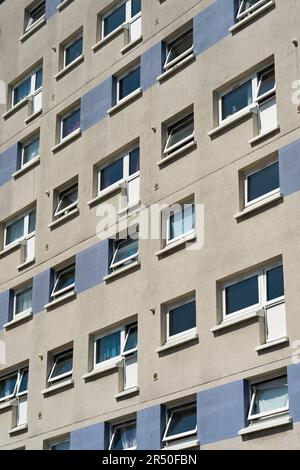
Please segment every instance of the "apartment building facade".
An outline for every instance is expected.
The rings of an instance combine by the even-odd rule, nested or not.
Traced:
[[[3,0],[0,4],[0,234],[0,449],[140,450],[179,449],[298,449],[300,440],[300,328],[297,294],[300,288],[298,226],[300,175],[299,83],[298,18],[300,10],[299,0],[38,0]]]

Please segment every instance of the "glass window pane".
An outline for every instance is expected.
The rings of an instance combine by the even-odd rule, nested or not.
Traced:
[[[252,103],[252,83],[250,79],[249,81],[228,93],[222,97],[222,118],[223,120],[232,115],[243,109]]]
[[[132,350],[137,348],[138,340],[138,329],[137,325],[130,327],[124,348],[124,352]]]
[[[58,356],[55,359],[56,363],[52,374],[52,378],[54,378],[72,371],[73,365],[73,352],[70,352],[70,353]]]
[[[42,87],[43,77],[43,69],[39,69],[36,73],[35,90],[37,90]]]
[[[36,228],[36,211],[32,211],[29,215],[29,224],[28,233],[30,234],[34,232]]]
[[[68,190],[63,192],[64,193],[59,194],[59,201],[57,209],[57,211],[61,211],[68,208],[68,207],[77,202],[78,198],[78,187],[77,185],[73,188]]]
[[[129,157],[129,175],[135,174],[136,173],[140,171],[140,150],[141,149],[137,148],[130,152]]]
[[[194,119],[193,115],[188,117],[183,119],[183,120],[168,128],[168,134],[169,138],[168,143],[168,148],[169,148],[180,142],[188,137],[193,135],[194,129]]]
[[[258,277],[257,275],[237,283],[226,288],[226,314],[228,315],[238,311],[256,304],[259,302]]]
[[[123,450],[130,449],[134,447],[136,447],[136,425],[135,423],[125,426],[116,428],[115,433],[114,439],[111,448],[111,450]]]
[[[248,202],[252,201],[266,194],[279,188],[279,165],[277,161],[276,163],[272,164],[253,174],[248,177],[248,195],[247,193]]]
[[[15,105],[17,104],[25,98],[30,95],[31,91],[31,77],[30,77],[25,80],[19,85],[14,89],[14,98],[13,105]]]
[[[260,1],[261,0],[240,0],[241,8],[240,13],[243,13]]]
[[[122,5],[104,19],[104,36],[106,36],[109,34],[121,25],[126,21],[126,5],[125,3]]]
[[[139,13],[141,10],[141,0],[132,0],[132,10],[131,15],[132,17]]]
[[[131,72],[119,81],[119,100],[123,99],[124,98],[136,90],[140,87],[140,67],[137,68],[137,69]]]
[[[97,340],[96,345],[96,363],[98,363],[111,359],[120,355],[120,331],[116,332],[101,338]]]
[[[103,190],[117,182],[123,179],[123,158],[121,158],[102,169],[100,175],[100,190]]]
[[[15,313],[16,315],[28,310],[31,309],[32,305],[32,287],[28,289],[23,291],[16,294],[15,303]]]
[[[18,220],[7,227],[6,234],[6,245],[8,245],[20,239],[24,236],[24,217],[23,217]]]
[[[20,384],[18,389],[18,393],[26,392],[28,390],[28,386],[29,370],[27,369],[23,371]]]
[[[66,441],[52,445],[51,446],[51,450],[62,451],[66,451],[70,450],[70,443],[69,441]]]
[[[0,380],[0,399],[4,398],[13,394],[14,392],[17,380],[17,374],[16,374],[4,379]]]
[[[184,207],[184,211],[183,218],[184,216],[183,223],[183,233],[187,233],[195,229],[195,217],[194,204],[185,204]]]
[[[170,44],[168,48],[169,52],[167,63],[171,62],[188,50],[192,48],[193,44],[193,32],[191,31]]]
[[[256,388],[256,394],[253,412],[252,414],[256,414],[270,412],[275,411],[279,409],[288,407],[288,387],[287,383],[286,378],[282,380],[276,379],[266,382],[253,387]],[[282,382],[282,384],[279,383]]]
[[[180,434],[195,430],[197,423],[196,410],[196,406],[191,408],[178,410],[179,411],[174,411],[168,431],[167,436],[169,437],[173,437]]]
[[[73,132],[80,128],[80,109],[77,110],[67,117],[63,119],[62,138],[64,138],[71,134]]]
[[[40,144],[39,138],[37,138],[31,142],[25,146],[24,145],[23,152],[23,159],[22,164],[24,165],[29,162],[35,158],[39,156]]]
[[[273,90],[275,86],[275,71],[276,70],[272,69],[270,71],[264,72],[261,73],[258,78],[260,84],[258,92],[258,96],[262,96],[263,95],[269,91]]]
[[[169,310],[169,336],[173,336],[196,327],[196,302],[192,301],[183,305]]]
[[[81,56],[82,52],[83,43],[83,39],[81,38],[79,39],[68,47],[66,48],[65,55],[65,66],[69,65],[71,63],[79,57]]]
[[[75,282],[75,268],[73,268],[69,270],[58,274],[58,281],[55,290],[55,292],[57,292],[70,286],[74,284]]]
[[[43,2],[31,10],[29,14],[29,25],[33,24],[35,22],[42,17],[45,13],[45,2]]]
[[[272,300],[282,296],[284,296],[284,281],[283,266],[279,266],[275,268],[267,271],[267,301]]]
[[[137,255],[138,249],[138,240],[135,240],[129,239],[127,240],[121,240],[118,244],[116,250],[116,255],[114,259],[114,264],[124,260],[132,256]]]
[[[183,210],[182,210],[175,213],[171,214],[170,219],[170,240],[172,240],[183,235]]]

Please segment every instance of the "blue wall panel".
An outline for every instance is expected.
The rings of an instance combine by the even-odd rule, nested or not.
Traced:
[[[107,423],[100,423],[84,428],[73,431],[70,435],[70,450],[104,450],[108,448],[108,439],[109,431]]]
[[[11,291],[5,291],[1,293],[0,294],[0,329],[3,329],[4,324],[6,324],[10,319],[10,314],[12,305],[11,304]]]
[[[48,270],[41,273],[33,278],[33,291],[32,306],[33,314],[36,314],[44,310],[44,306],[49,302],[50,293],[50,289],[52,284],[53,274],[52,270]]]
[[[108,273],[109,240],[104,240],[97,244],[80,253],[76,257],[76,274],[75,278],[76,292],[80,293],[102,283],[104,278]]]
[[[107,111],[112,107],[113,103],[113,77],[110,77],[101,83],[84,95],[81,99],[81,125],[82,131],[84,131],[102,120],[107,116]]]
[[[290,415],[295,423],[300,421],[300,364],[296,364],[288,367],[288,382],[289,404]]]
[[[162,438],[166,423],[165,418],[165,406],[158,405],[139,411],[137,414],[137,446],[138,450],[157,450],[161,449],[162,445]]]
[[[5,184],[7,182],[12,178],[12,174],[17,171],[18,151],[18,144],[14,144],[14,145],[10,147],[1,154],[0,155],[0,186]]]
[[[279,150],[279,160],[280,182],[280,189],[282,194],[286,196],[300,190],[300,139],[291,144]]]
[[[60,1],[61,0],[46,0],[46,10],[45,15],[47,20],[49,19],[57,13],[57,6],[59,5]]]
[[[161,74],[162,70],[162,43],[160,42],[152,47],[144,53],[141,57],[141,86],[144,91],[151,87],[157,83],[157,77]]]

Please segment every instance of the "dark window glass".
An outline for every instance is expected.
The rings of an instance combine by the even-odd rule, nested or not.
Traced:
[[[182,409],[174,412],[168,431],[167,436],[169,437],[174,436],[195,430],[197,423],[196,410],[196,406],[191,408],[186,409]]]
[[[79,39],[68,47],[66,48],[65,55],[65,66],[69,65],[71,63],[79,57],[81,56],[82,52],[83,43],[83,39],[81,38]]]
[[[123,179],[123,158],[122,158],[118,160],[117,160],[101,170],[100,180],[101,179],[100,185],[100,189],[103,190],[117,182]]]
[[[222,118],[223,120],[232,115],[243,109],[252,103],[252,84],[251,80],[228,93],[222,97]]]
[[[106,36],[109,34],[125,22],[126,18],[126,5],[125,3],[122,5],[114,11],[108,16],[104,19],[104,36]]]
[[[169,336],[173,336],[185,331],[192,329],[196,326],[196,305],[195,300],[191,302],[183,305],[169,310]]]
[[[111,359],[120,355],[120,331],[116,332],[108,335],[97,340],[96,345],[96,363],[98,363]]]
[[[279,188],[279,165],[277,161],[276,163],[272,164],[253,174],[248,177],[248,202],[252,201],[274,190]]]
[[[141,149],[137,148],[130,152],[129,157],[129,175],[131,175],[139,171],[140,171],[140,150]]]
[[[36,73],[36,79],[35,86],[35,90],[37,90],[42,87],[43,77],[43,69],[39,69]]]
[[[284,282],[283,267],[279,266],[275,268],[268,271],[267,272],[267,301],[275,299],[284,295]]]
[[[31,94],[31,77],[30,77],[25,80],[19,85],[14,89],[14,96],[13,105],[15,105],[17,104]]]
[[[258,279],[257,275],[237,283],[226,288],[226,314],[228,315],[238,311],[256,304],[259,302]]]
[[[73,132],[80,128],[80,109],[78,109],[67,117],[63,119],[62,139],[63,138],[64,138],[71,134]]]
[[[29,225],[28,232],[29,234],[34,232],[36,229],[36,212],[34,209],[29,215]]]
[[[119,100],[123,99],[124,98],[136,90],[140,87],[140,67],[137,68],[137,69],[131,72],[121,79],[119,83]]]
[[[132,0],[132,10],[131,15],[132,17],[139,13],[141,10],[141,0]]]

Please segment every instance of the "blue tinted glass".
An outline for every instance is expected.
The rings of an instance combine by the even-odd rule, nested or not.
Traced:
[[[251,306],[257,304],[259,300],[258,283],[258,276],[254,276],[252,277],[240,282],[226,288],[226,315],[230,314]]]
[[[126,5],[125,3],[122,5],[104,19],[104,36],[106,36],[109,34],[125,22],[126,18]]]
[[[23,237],[24,235],[24,218],[22,218],[7,227],[6,236],[6,245],[8,245]]]
[[[28,380],[29,372],[27,368],[23,373],[21,381],[18,392],[20,392],[18,393],[24,392],[28,390]]]
[[[13,104],[15,105],[21,101],[29,95],[31,91],[31,77],[29,77],[23,82],[14,89],[14,97]]]
[[[249,202],[258,198],[274,190],[279,188],[279,166],[277,162],[253,174],[248,177],[248,200]]]
[[[6,379],[1,380],[0,383],[0,399],[12,395],[14,392],[17,379],[17,375],[14,375]]]
[[[186,304],[175,308],[170,310],[169,315],[169,335],[172,336],[188,330],[194,328],[196,325],[196,305],[195,300],[191,302]]]
[[[56,362],[52,375],[53,378],[72,371],[73,365],[73,351],[69,353],[56,358]]]
[[[55,292],[57,292],[70,286],[74,284],[75,282],[75,267],[71,269],[64,272],[58,273],[57,282],[55,290]]]
[[[121,158],[101,170],[100,185],[100,189],[103,190],[115,183],[119,181],[123,178],[123,158]]]
[[[80,128],[80,109],[79,109],[67,117],[63,120],[63,126],[62,137],[64,138],[73,132]]]
[[[79,39],[68,47],[66,49],[65,66],[69,65],[71,63],[79,57],[81,56],[82,52],[83,41],[81,37],[80,39]]]
[[[43,77],[43,70],[41,69],[37,71],[36,74],[35,90],[37,90],[42,87]]]
[[[280,297],[284,295],[284,282],[283,267],[279,266],[275,268],[268,271],[267,272],[267,299],[268,301]]]
[[[141,0],[132,0],[132,13],[131,15],[132,17],[139,13],[141,10]]]
[[[132,256],[137,255],[138,251],[138,240],[136,239],[129,239],[125,240],[122,240],[116,244],[116,252],[114,260],[114,264],[122,261]]]
[[[51,446],[51,450],[62,451],[66,451],[70,450],[70,443],[69,441],[65,441],[65,442],[58,443],[54,445]]]
[[[36,211],[32,211],[29,215],[29,225],[28,232],[29,234],[35,231],[36,227]]]
[[[138,340],[138,329],[136,324],[135,326],[133,326],[129,329],[128,334],[124,348],[124,351],[129,351],[133,349],[137,348]]]
[[[24,147],[23,152],[23,161],[22,163],[23,165],[27,163],[33,159],[39,156],[39,148],[40,146],[39,137]]]
[[[174,436],[191,431],[195,430],[197,424],[196,411],[196,407],[191,407],[193,408],[179,410],[174,412],[167,434],[170,438],[170,436]]]
[[[140,68],[137,68],[137,69],[133,71],[120,80],[119,85],[120,86],[119,91],[119,98],[120,100],[125,97],[127,96],[136,90],[140,87]]]
[[[246,107],[252,103],[252,82],[248,81],[239,87],[233,90],[222,97],[222,119],[225,119],[230,116],[236,113]]]
[[[116,357],[120,355],[120,331],[116,331],[118,332],[113,333],[98,340],[96,346],[96,364],[110,359]]]
[[[137,148],[130,152],[129,159],[129,175],[131,175],[139,171],[140,169],[140,150],[141,149]]]

